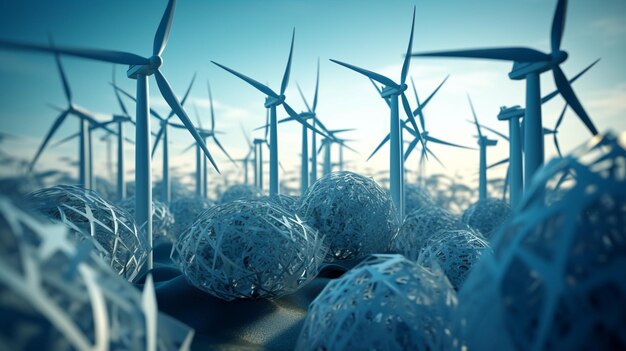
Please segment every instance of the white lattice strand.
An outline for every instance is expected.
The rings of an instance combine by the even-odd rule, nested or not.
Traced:
[[[221,196],[219,200],[219,204],[223,204],[229,202],[237,200],[245,200],[258,199],[262,197],[262,193],[261,190],[254,186],[241,184],[236,184],[229,187]]]
[[[398,213],[389,194],[372,179],[347,171],[331,173],[317,180],[306,192],[302,198],[299,212],[307,223],[318,230],[325,238],[326,243],[329,247],[328,260],[356,259],[374,253],[382,253],[387,252],[391,240],[398,230],[399,224]]]
[[[323,241],[316,231],[305,224],[296,216],[287,212],[279,206],[267,201],[259,200],[238,200],[215,206],[205,211],[179,239],[172,251],[172,258],[192,285],[217,297],[228,301],[240,298],[263,298],[274,299],[294,292],[317,275],[326,252]]]
[[[537,173],[519,207],[493,238],[494,255],[484,255],[468,277],[460,293],[461,304],[460,329],[464,342],[472,350],[621,350],[626,349],[626,281],[624,271],[626,264],[626,145],[609,135],[594,139],[578,153],[561,159],[554,159]],[[568,174],[573,174],[557,199],[547,203],[555,183]]]
[[[420,251],[425,245],[426,241],[434,234],[441,230],[458,228],[458,219],[448,211],[436,206],[430,206],[418,209],[408,214],[393,241],[392,248],[397,252],[414,261],[418,258]]]
[[[197,218],[203,212],[214,205],[209,199],[196,196],[191,196],[189,197],[184,197],[174,200],[170,205],[170,210],[173,215],[175,220],[171,232],[174,238],[178,238]]]
[[[433,272],[399,255],[372,255],[340,278],[330,282],[310,305],[296,348],[298,350],[425,350],[434,351],[450,349],[453,342],[450,332],[451,314],[456,305],[456,294],[442,271]]]
[[[480,232],[486,239],[490,239],[493,234],[499,227],[511,214],[511,209],[508,203],[499,199],[491,198],[485,199],[475,203],[464,212],[461,220],[462,223]]]
[[[434,200],[426,188],[424,188],[416,184],[405,184],[405,213],[410,213],[414,211],[422,208],[434,206],[435,202]]]
[[[77,186],[59,185],[54,187],[42,189],[28,195],[28,200],[33,209],[54,221],[64,223],[75,235],[75,240],[80,241],[85,236],[94,238],[96,247],[103,257],[117,273],[132,281],[139,273],[147,259],[147,245],[144,238],[139,235],[133,218],[125,211],[107,202],[96,193]]]
[[[166,204],[156,200],[152,200],[152,231],[155,241],[160,241],[172,242],[176,240],[176,237],[172,234],[172,229],[175,223],[175,219]],[[131,196],[117,203],[118,206],[124,209],[135,219],[135,197]],[[143,224],[137,224],[141,228]]]
[[[92,238],[86,238],[76,248],[65,225],[45,222],[0,196],[0,312],[0,350],[147,350],[149,344],[156,344],[158,350],[187,350],[194,333],[189,328],[164,315],[158,316],[153,285],[147,283],[143,294],[111,270],[92,248]]]
[[[460,229],[456,230],[442,230],[436,233],[427,240],[419,255],[417,262],[425,267],[430,268],[434,262],[444,271],[453,287],[457,290],[461,287],[472,267],[480,258],[485,251],[490,249],[486,240],[478,233],[470,229]]]
[[[290,213],[295,214],[298,212],[300,204],[300,199],[296,196],[277,193],[272,196],[268,197],[269,201],[270,201],[280,206],[284,209]]]

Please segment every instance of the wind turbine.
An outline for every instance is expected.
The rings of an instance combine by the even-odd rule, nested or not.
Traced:
[[[490,139],[482,134],[481,127],[478,121],[471,99],[468,94],[468,100],[472,113],[475,125],[477,129],[478,134],[478,138],[477,142],[480,148],[479,173],[479,200],[487,199],[487,179],[486,172],[487,168],[486,161],[486,153],[487,147],[491,146],[495,146],[498,140]]]
[[[269,143],[270,147],[270,184],[269,195],[277,194],[279,189],[278,174],[278,144],[276,107],[282,105],[288,114],[300,123],[317,132],[323,134],[316,128],[310,125],[297,114],[285,101],[285,97],[284,93],[287,87],[289,80],[293,50],[295,35],[295,28],[293,31],[289,56],[286,68],[283,77],[279,94],[276,93],[266,85],[264,85],[255,80],[233,70],[216,62],[211,61],[216,65],[245,81],[267,96],[264,105],[270,111],[269,128],[270,139]]]
[[[410,55],[412,48],[413,35],[414,31],[415,11],[414,7],[410,38],[400,77],[400,84],[395,83],[393,80],[374,72],[363,69],[353,65],[331,59],[331,61],[364,75],[371,79],[380,83],[385,86],[381,93],[381,97],[386,100],[389,100],[391,113],[390,124],[390,166],[389,170],[390,186],[390,191],[392,199],[402,219],[404,217],[403,186],[403,172],[402,151],[403,147],[401,137],[398,98],[400,97],[405,111],[411,123],[416,131],[419,130],[404,92],[408,88],[405,83],[408,73],[410,62]]]
[[[353,131],[357,129],[351,128],[344,129],[326,130],[327,132],[332,138],[326,138],[322,140],[322,144],[318,150],[318,153],[324,150],[323,171],[323,176],[331,173],[333,164],[331,160],[331,148],[333,143],[339,144],[339,151],[340,159],[339,164],[341,169],[343,166],[343,149],[344,147],[358,154],[358,152],[344,143],[349,140],[337,137],[336,134]]]
[[[130,53],[108,50],[53,47],[42,45],[18,43],[0,40],[0,47],[12,49],[41,51],[68,55],[117,64],[129,65],[127,77],[137,80],[136,145],[136,175],[135,179],[136,189],[135,218],[138,225],[143,225],[147,238],[149,253],[147,263],[148,270],[152,270],[153,266],[152,243],[152,213],[150,139],[150,122],[148,114],[149,106],[149,94],[148,77],[154,75],[159,89],[164,99],[175,112],[185,126],[200,145],[214,167],[219,172],[218,168],[209,151],[173,92],[166,78],[159,70],[163,63],[162,54],[168,39],[173,18],[176,0],[169,0],[166,8],[154,38],[152,56],[148,58]],[[66,116],[62,114],[61,122]]]
[[[474,58],[513,61],[513,66],[508,78],[515,80],[526,80],[525,130],[524,173],[525,182],[529,182],[531,178],[544,161],[543,131],[541,113],[540,83],[539,74],[552,70],[554,80],[559,92],[594,136],[598,131],[584,109],[574,92],[560,66],[568,57],[568,53],[560,49],[564,29],[567,0],[558,0],[552,24],[551,35],[551,52],[547,54],[533,49],[522,47],[494,48],[424,53],[415,53],[410,56],[417,57],[451,57]]]
[[[241,129],[245,139],[248,146],[248,151],[245,157],[238,160],[242,162],[243,169],[244,184],[249,184],[249,179],[248,166],[251,161],[255,165],[254,161],[249,158],[254,155],[255,151],[255,147],[252,143],[242,124]],[[255,186],[256,184],[256,178],[255,180]],[[255,171],[256,173],[256,168]]]

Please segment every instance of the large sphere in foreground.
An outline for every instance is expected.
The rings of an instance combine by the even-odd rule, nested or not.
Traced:
[[[434,234],[441,230],[450,230],[458,227],[458,220],[453,214],[437,206],[429,206],[414,211],[408,214],[393,241],[393,249],[397,252],[412,260],[416,260],[419,255],[420,251],[425,245],[426,241]]]
[[[256,187],[251,185],[240,184],[236,184],[229,187],[221,196],[219,200],[219,204],[222,204],[237,200],[249,200],[258,199],[262,197],[262,193],[260,189]]]
[[[273,299],[294,292],[317,275],[326,252],[322,239],[316,231],[279,206],[267,201],[257,200],[238,200],[215,206],[205,211],[179,239],[172,253],[172,258],[192,285],[217,297],[228,301],[240,298],[268,298]]]
[[[399,255],[373,255],[339,278],[330,282],[310,305],[297,345],[296,350],[427,350],[431,351],[448,350],[452,342],[450,332],[450,315],[456,304],[455,292],[442,272],[435,273]]]
[[[172,235],[176,238],[180,237],[181,234],[188,229],[190,225],[194,222],[201,213],[214,205],[211,201],[205,198],[196,196],[191,196],[187,197],[176,198],[170,205],[170,211],[174,217],[174,224],[171,231]]]
[[[511,209],[508,203],[502,200],[493,198],[486,198],[475,203],[465,210],[461,219],[462,223],[480,232],[485,238],[490,239],[492,235],[509,216],[511,213]]]
[[[306,192],[302,198],[299,213],[307,223],[318,230],[325,238],[325,242],[329,247],[328,258],[341,260],[346,259],[355,259],[374,253],[382,253],[387,251],[391,240],[397,231],[399,226],[398,213],[389,194],[370,178],[346,171],[331,173],[317,180]]]
[[[415,184],[407,183],[404,188],[405,202],[405,213],[410,213],[417,210],[429,207],[435,206],[435,201],[427,189],[419,185]]]
[[[92,238],[86,237],[78,246],[66,226],[40,219],[0,195],[0,327],[0,350],[40,350],[44,351],[95,350],[147,350],[150,343],[157,345],[157,350],[166,351],[179,349],[187,337],[193,335],[187,327],[171,318],[158,314],[153,287],[147,283],[143,293],[114,272],[110,268],[92,248]],[[157,329],[149,332],[148,326],[153,324]]]
[[[125,211],[101,198],[97,193],[77,186],[59,185],[54,187],[42,189],[28,195],[28,200],[33,209],[54,221],[63,223],[76,235],[75,240],[80,241],[85,236],[95,239],[96,246],[106,262],[119,274],[132,281],[139,273],[147,259],[148,247],[146,239],[139,235],[133,218]]]
[[[444,230],[440,231],[428,239],[420,252],[417,262],[426,267],[430,267],[435,263],[443,270],[454,288],[458,290],[462,285],[473,266],[481,257],[485,250],[489,250],[489,246],[486,240],[480,234],[469,229],[459,229],[457,230]]]
[[[581,154],[553,160],[536,174],[522,201],[510,219],[495,235],[492,241],[494,254],[484,256],[471,272],[459,294],[461,311],[460,328],[464,343],[471,350],[626,350],[626,275],[626,147],[610,135],[590,141],[590,147],[579,150]]]
[[[175,241],[175,236],[172,235],[171,231],[175,221],[174,217],[165,203],[153,199],[152,204],[152,231],[154,240],[157,241],[161,240],[169,242]],[[133,196],[125,199],[117,203],[118,206],[126,210],[130,214],[135,218],[135,197]],[[140,228],[141,232],[141,224],[139,224]]]

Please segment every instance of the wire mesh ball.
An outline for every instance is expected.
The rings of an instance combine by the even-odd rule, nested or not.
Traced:
[[[171,233],[175,222],[175,218],[167,206],[167,205],[162,202],[152,199],[152,230],[154,241],[163,241],[172,242],[176,240],[176,237]],[[135,197],[131,196],[124,199],[116,204],[118,206],[124,209],[135,219]],[[141,224],[137,223],[140,228]]]
[[[462,223],[480,232],[485,238],[490,239],[493,234],[499,227],[511,214],[511,208],[508,203],[502,200],[493,198],[489,198],[478,201],[465,210],[461,219]]]
[[[194,334],[189,328],[164,315],[158,315],[153,285],[147,284],[142,293],[111,270],[92,248],[93,239],[87,238],[76,247],[66,226],[41,220],[0,195],[0,312],[0,350],[147,350],[149,344],[154,343],[158,350],[172,350],[182,348],[185,341],[189,343]]]
[[[34,210],[54,221],[64,223],[75,234],[74,239],[79,241],[86,237],[91,237],[95,239],[96,247],[103,257],[117,273],[132,281],[137,276],[147,259],[148,246],[144,238],[139,235],[133,219],[127,212],[109,203],[94,192],[77,186],[59,185],[49,188],[45,188],[29,194],[27,198]]]
[[[280,206],[288,212],[294,214],[296,214],[298,211],[300,203],[299,201],[299,197],[295,196],[278,193],[268,197],[268,200]]]
[[[170,211],[174,217],[174,224],[170,232],[174,238],[178,238],[192,224],[201,213],[214,205],[209,199],[196,196],[190,196],[175,199],[170,205]]]
[[[330,248],[326,259],[333,260],[356,259],[374,253],[387,252],[392,237],[397,233],[399,225],[398,213],[388,192],[378,185],[374,180],[349,171],[342,171],[331,173],[319,179],[307,190],[302,198],[299,212],[307,223],[324,235],[326,243]]]
[[[422,208],[434,206],[435,202],[430,194],[427,189],[416,184],[405,184],[404,189],[405,213],[409,213]]]
[[[310,305],[297,344],[296,350],[448,350],[453,341],[450,333],[451,315],[456,305],[456,294],[442,271],[433,272],[399,255],[372,255],[341,277],[328,283],[322,291]]]
[[[624,271],[626,264],[626,135],[622,135],[621,141],[610,135],[592,139],[589,145],[562,159],[554,159],[536,173],[523,199],[513,215],[495,235],[493,241],[494,255],[484,255],[469,276],[460,292],[461,314],[459,320],[464,343],[471,349],[482,350],[622,350],[626,348],[626,282]],[[560,188],[555,186],[565,177],[570,179],[560,187],[568,190],[560,193],[558,199],[547,200]]]
[[[431,236],[426,242],[425,246],[421,249],[417,262],[427,268],[431,267],[434,262],[443,270],[453,287],[457,290],[460,288],[474,265],[480,258],[485,251],[490,249],[486,240],[478,233],[470,229],[459,229],[455,230],[445,229]]]
[[[420,251],[425,245],[427,240],[434,234],[441,230],[450,230],[458,227],[458,219],[448,211],[436,206],[430,206],[415,210],[407,215],[392,243],[392,248],[397,252],[414,261],[418,258]]]
[[[297,217],[271,202],[260,200],[238,200],[212,207],[203,213],[179,239],[172,250],[172,258],[192,285],[226,301],[243,298],[263,298],[274,299],[294,292],[314,278],[318,273],[326,251],[322,239],[314,229],[305,224]]]
[[[262,193],[260,189],[254,186],[242,184],[236,184],[229,187],[221,196],[219,200],[219,204],[223,204],[229,202],[237,200],[247,200],[258,199],[262,197]]]

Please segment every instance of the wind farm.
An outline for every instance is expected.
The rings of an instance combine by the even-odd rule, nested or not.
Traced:
[[[626,20],[626,4],[611,0],[601,5],[577,0],[508,3],[483,0],[474,3],[342,1],[180,2],[176,0],[49,3],[27,0],[5,5],[0,14],[0,116],[0,308],[3,312],[0,349],[31,350],[145,349],[150,350],[613,350],[626,349],[622,314],[626,309],[626,118]]]

